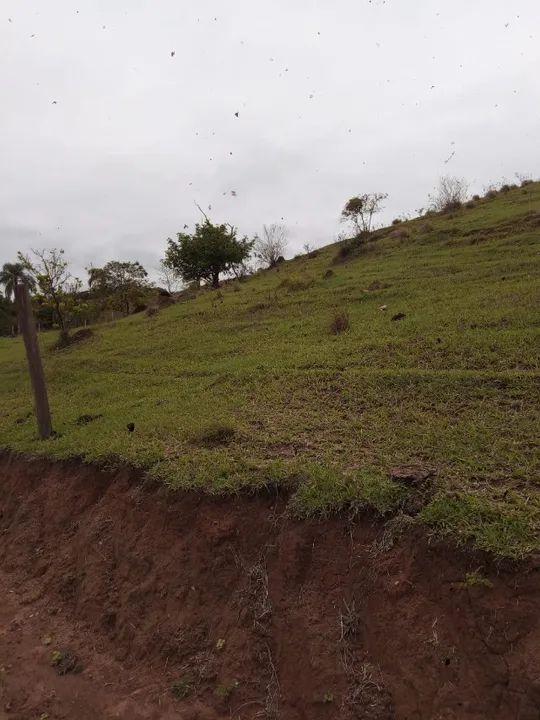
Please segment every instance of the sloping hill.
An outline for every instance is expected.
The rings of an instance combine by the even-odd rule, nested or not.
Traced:
[[[94,339],[63,351],[51,351],[52,335],[41,336],[57,438],[40,443],[36,438],[23,349],[19,340],[0,339],[0,445],[11,450],[142,467],[171,486],[199,488],[212,492],[278,485],[290,490],[289,509],[304,515],[369,506],[384,514],[401,512],[433,527],[500,554],[519,555],[539,547],[540,506],[537,440],[539,407],[538,306],[540,231],[540,182],[481,201],[452,215],[419,218],[376,233],[375,239],[362,247],[331,245],[244,281],[225,284],[221,291],[202,290],[196,298],[175,304],[154,317],[133,316],[112,325],[96,326]],[[338,313],[347,313],[350,328],[335,335],[329,327]],[[126,423],[135,422],[135,432],[128,433]]]

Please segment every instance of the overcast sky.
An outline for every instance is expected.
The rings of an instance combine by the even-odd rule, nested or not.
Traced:
[[[163,254],[166,238],[198,219],[197,201],[215,221],[232,222],[250,236],[267,223],[283,221],[290,230],[290,256],[308,242],[320,246],[335,238],[341,206],[353,194],[372,191],[389,192],[382,221],[421,207],[441,174],[466,176],[474,190],[517,173],[540,176],[540,0],[267,0],[196,0],[0,0],[0,264],[31,247],[63,247],[79,275],[85,266],[113,259],[139,260],[151,271]]]

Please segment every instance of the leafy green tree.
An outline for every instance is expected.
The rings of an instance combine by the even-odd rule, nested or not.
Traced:
[[[114,308],[129,314],[133,306],[137,303],[148,286],[147,281],[147,272],[139,262],[130,262],[110,261],[101,268],[92,267],[88,268],[89,277],[88,281],[89,287],[99,295]]]
[[[191,235],[187,233],[178,233],[176,242],[169,237],[166,253],[165,263],[179,274],[185,282],[199,282],[203,279],[215,288],[219,287],[219,274],[233,272],[242,266],[249,256],[254,243],[246,237],[239,239],[235,228],[226,224],[214,225],[206,216],[204,222],[195,225],[195,232]]]
[[[35,288],[35,280],[31,273],[31,268],[29,268],[28,263],[23,260],[15,263],[5,263],[0,272],[0,284],[4,286],[4,295],[9,301],[15,294],[15,287],[18,282],[25,282],[31,290]]]
[[[10,300],[0,295],[0,335],[3,336],[16,334],[17,323],[14,303]]]

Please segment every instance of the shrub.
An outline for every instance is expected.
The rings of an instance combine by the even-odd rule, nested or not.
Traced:
[[[71,334],[67,331],[61,331],[57,342],[52,347],[53,350],[61,350],[83,341],[92,337],[94,333],[92,329],[88,328],[82,328]]]
[[[403,221],[399,218],[395,218],[392,222],[392,225],[397,225],[401,223]]]
[[[334,262],[338,262],[346,260],[354,251],[358,246],[354,244],[350,240],[343,243],[339,248],[334,258]]]
[[[323,277],[324,279],[328,279],[334,276],[334,271],[330,269],[329,269],[324,273]]]
[[[263,224],[263,232],[262,236],[256,236],[254,242],[254,251],[255,257],[263,263],[268,268],[272,268],[284,260],[283,255],[285,251],[287,243],[287,230],[285,226],[280,224],[275,223],[268,226]]]
[[[505,183],[505,184],[502,185],[500,189],[501,192],[506,193],[510,191],[510,185],[509,185]]]
[[[522,188],[527,186],[533,183],[533,180],[529,178],[527,178],[522,180],[521,185]]]
[[[364,231],[360,231],[355,237],[345,240],[343,240],[334,258],[334,262],[338,262],[343,261],[349,257],[360,253],[370,239],[377,239],[376,234]]]
[[[444,212],[448,212],[451,213],[462,208],[463,207],[463,203],[459,200],[455,200],[447,204],[445,208],[444,207]]]
[[[493,188],[489,190],[486,193],[485,197],[488,199],[492,199],[496,197],[498,193],[496,192],[498,191]]]
[[[445,176],[440,178],[436,194],[429,197],[431,209],[437,212],[447,212],[456,210],[462,207],[467,195],[468,184],[464,178]]]
[[[470,209],[471,209],[475,207],[475,203],[472,199],[465,204],[465,208]]]
[[[348,330],[350,326],[349,316],[346,311],[338,311],[335,315],[331,321],[329,329],[331,334],[337,335],[342,333]]]
[[[475,194],[472,196],[472,200],[475,201],[479,201],[481,199],[480,196],[481,195]]]
[[[152,317],[158,314],[160,309],[156,306],[150,306],[145,310],[145,315],[148,317]]]

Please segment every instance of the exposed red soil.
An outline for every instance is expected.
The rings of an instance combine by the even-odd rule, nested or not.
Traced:
[[[518,567],[497,567],[486,559],[456,551],[408,531],[393,545],[381,522],[342,517],[320,522],[298,522],[284,514],[284,501],[275,496],[215,500],[198,494],[170,495],[148,487],[131,471],[105,472],[74,463],[27,462],[8,456],[0,457],[0,719],[208,720],[238,718],[409,720],[538,720],[540,716],[540,573],[533,560]],[[466,573],[480,569],[493,587],[465,584]]]

